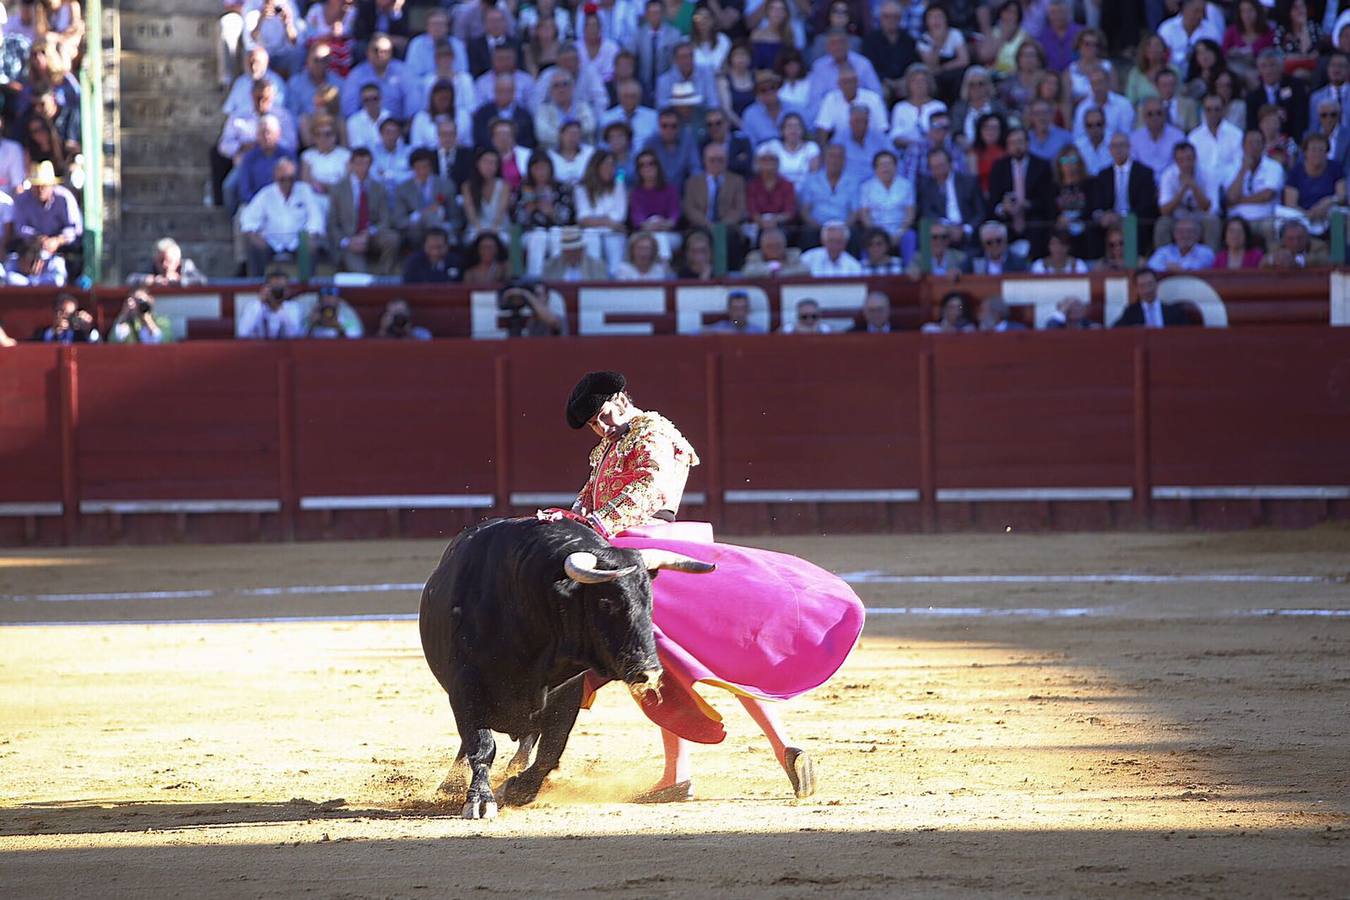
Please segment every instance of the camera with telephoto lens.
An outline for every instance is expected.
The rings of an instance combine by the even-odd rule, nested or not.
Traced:
[[[529,319],[533,314],[532,298],[538,283],[536,279],[526,277],[510,281],[499,293],[497,302],[499,310],[507,314],[505,325],[509,337],[521,337]]]
[[[138,315],[143,316],[150,314],[152,312],[153,306],[149,300],[143,297],[138,297],[136,300],[136,309]]]

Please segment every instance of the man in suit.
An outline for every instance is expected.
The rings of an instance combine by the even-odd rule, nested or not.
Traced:
[[[704,133],[702,145],[719,144],[727,150],[728,170],[744,178],[749,178],[753,167],[752,158],[753,152],[749,139],[739,131],[733,132],[728,123],[726,113],[719,109],[712,109],[707,112],[704,122]]]
[[[463,228],[463,216],[456,201],[457,193],[455,183],[434,173],[437,160],[435,152],[420,147],[411,156],[412,177],[397,186],[394,197],[394,224],[410,247],[420,246],[426,230],[432,227],[438,227],[454,233]]]
[[[1158,300],[1158,276],[1151,268],[1139,268],[1132,274],[1134,297],[1112,327],[1145,327],[1156,328],[1182,326],[1190,324],[1184,305],[1176,303],[1163,303]]]
[[[469,177],[473,168],[474,152],[458,144],[458,129],[453,120],[445,120],[437,123],[437,144],[433,151],[435,155],[434,167],[436,174],[449,180],[457,186],[463,184]]]
[[[513,122],[516,127],[517,142],[521,145],[533,149],[536,142],[532,115],[516,99],[516,82],[511,76],[498,75],[494,78],[493,99],[479,107],[473,114],[473,141],[476,148],[489,147],[489,127],[494,120],[503,119]]]
[[[703,172],[690,175],[685,182],[682,207],[687,226],[712,231],[715,222],[726,225],[726,234],[729,270],[739,269],[745,250],[740,226],[747,220],[747,200],[745,180],[739,175],[728,171],[728,155],[726,147],[717,143],[711,143],[702,148]]]
[[[958,247],[974,237],[974,226],[968,223],[979,223],[986,219],[985,202],[975,177],[954,172],[950,152],[942,147],[929,148],[927,155],[930,175],[919,177],[917,195],[917,214],[919,218],[950,223],[942,227],[951,246]]]
[[[1326,67],[1328,83],[1323,87],[1312,93],[1309,103],[1309,131],[1325,133],[1318,115],[1323,103],[1329,101],[1335,104],[1338,111],[1346,108],[1350,103],[1350,56],[1340,51],[1335,51],[1329,56]]]
[[[1257,130],[1259,125],[1259,113],[1263,106],[1274,105],[1281,110],[1284,126],[1281,132],[1299,139],[1308,128],[1309,96],[1303,80],[1284,75],[1284,58],[1280,49],[1268,48],[1259,54],[1257,64],[1260,81],[1256,88],[1247,95],[1247,130]]]
[[[421,250],[409,256],[404,265],[402,277],[405,284],[426,283],[445,283],[461,279],[462,260],[458,252],[452,250],[447,232],[438,226],[426,229]]]
[[[1108,142],[1113,163],[1093,177],[1089,185],[1089,205],[1094,223],[1099,227],[1094,239],[1102,242],[1106,230],[1122,224],[1126,216],[1135,214],[1138,226],[1138,247],[1142,253],[1147,253],[1152,245],[1152,234],[1159,214],[1157,182],[1153,171],[1147,166],[1132,159],[1129,136],[1117,132]]]
[[[467,40],[466,45],[470,74],[476,78],[488,71],[492,66],[494,51],[499,47],[510,47],[519,52],[519,42],[508,33],[508,24],[504,10],[494,6],[485,11],[483,18],[484,32],[481,36]]]
[[[643,101],[648,105],[655,105],[656,86],[659,76],[670,68],[671,60],[675,46],[681,42],[682,36],[676,28],[665,21],[665,8],[662,0],[648,0],[644,9],[643,20],[634,35],[630,50],[636,58],[636,76],[643,89]]]
[[[329,207],[326,225],[328,246],[343,271],[392,274],[400,244],[399,236],[393,225],[390,203],[384,187],[376,178],[370,177],[372,155],[368,148],[357,148],[352,151],[348,167],[348,178],[335,184],[329,191]]]
[[[1008,132],[1006,143],[1008,155],[996,161],[990,173],[988,205],[994,218],[1006,225],[1013,239],[1027,239],[1032,245],[1031,256],[1041,256],[1048,238],[1048,229],[1055,215],[1056,192],[1049,163],[1029,153],[1028,135],[1024,128],[1013,128]]]
[[[989,221],[980,226],[979,233],[982,255],[967,258],[962,265],[962,271],[968,274],[985,275],[1000,275],[1010,273],[1024,273],[1030,269],[1026,258],[1014,253],[1009,249],[1008,230],[1003,223],[995,221]]]

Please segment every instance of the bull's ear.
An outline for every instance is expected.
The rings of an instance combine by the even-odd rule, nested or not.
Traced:
[[[703,562],[676,552],[655,549],[641,549],[640,553],[645,567],[652,573],[662,569],[695,574],[705,574],[713,572],[716,568],[715,564]]]
[[[595,554],[583,551],[570,553],[564,563],[564,573],[574,581],[581,584],[595,584],[611,582],[636,572],[638,566],[630,566],[619,569],[601,569],[599,563],[599,559]]]

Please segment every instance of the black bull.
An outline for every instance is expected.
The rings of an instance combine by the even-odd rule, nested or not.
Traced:
[[[523,518],[490,520],[466,529],[451,542],[424,588],[419,609],[422,647],[431,670],[448,695],[462,743],[442,791],[466,796],[463,814],[468,818],[492,817],[498,808],[488,777],[496,752],[493,730],[523,742],[517,760],[528,759],[530,747],[538,738],[536,761],[507,780],[501,789],[504,803],[518,805],[533,801],[547,775],[556,769],[577,716],[583,694],[583,675],[590,670],[640,691],[656,688],[661,673],[653,635],[651,579],[662,568],[699,573],[712,571],[713,566],[665,551],[618,549],[580,523]]]

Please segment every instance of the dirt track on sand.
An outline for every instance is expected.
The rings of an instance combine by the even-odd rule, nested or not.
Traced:
[[[877,570],[892,575],[1247,574],[1251,581],[867,583],[857,587],[873,610],[860,649],[831,684],[784,707],[794,738],[815,754],[823,784],[816,798],[794,801],[762,738],[727,694],[705,692],[728,719],[728,743],[695,751],[697,802],[652,808],[622,802],[659,774],[659,738],[622,690],[609,688],[579,722],[563,764],[536,804],[485,823],[465,822],[428,803],[454,749],[448,710],[422,659],[412,620],[0,626],[0,887],[7,896],[461,896],[473,893],[640,896],[827,896],[865,891],[943,896],[1350,896],[1350,617],[1250,614],[1253,609],[1350,610],[1350,530],[1317,531],[1198,536],[1125,535],[817,538],[758,542],[805,555],[837,571]],[[410,542],[0,552],[0,623],[408,614],[416,610],[416,592],[334,590],[331,585],[410,584],[425,579],[442,545]],[[156,600],[110,593],[208,591]],[[298,594],[258,589],[330,585]]]

